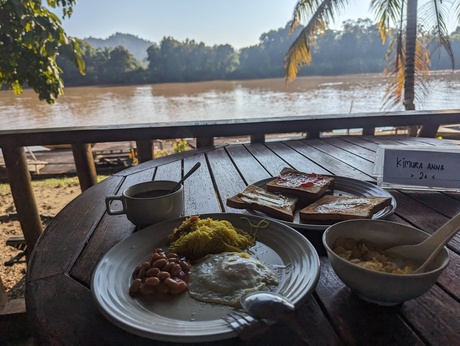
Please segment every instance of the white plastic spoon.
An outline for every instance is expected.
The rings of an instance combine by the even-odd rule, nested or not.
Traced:
[[[295,306],[285,297],[277,293],[266,291],[260,291],[256,292],[250,293],[240,298],[243,309],[257,319],[264,319],[275,322],[283,322],[287,325],[302,338],[302,340],[307,341],[307,336],[304,329],[300,326],[295,317]]]
[[[406,258],[415,260],[422,264],[412,273],[420,273],[425,271],[426,269],[437,255],[453,236],[457,233],[460,228],[460,213],[459,213],[442,226],[424,241],[418,244],[396,246],[385,250],[386,252],[390,252]]]

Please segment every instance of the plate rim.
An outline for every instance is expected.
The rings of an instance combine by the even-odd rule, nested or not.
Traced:
[[[171,335],[143,328],[133,327],[131,323],[124,322],[122,315],[117,315],[110,311],[106,310],[107,302],[102,299],[102,293],[98,292],[97,285],[95,285],[96,278],[100,273],[101,268],[104,264],[117,249],[126,245],[134,237],[138,237],[141,239],[153,229],[161,227],[164,225],[172,225],[175,223],[179,223],[189,217],[195,215],[202,217],[207,217],[225,219],[248,217],[258,220],[266,219],[268,218],[256,215],[245,215],[237,213],[218,212],[220,213],[211,213],[193,214],[161,222],[147,227],[132,234],[115,245],[104,254],[99,261],[94,270],[91,279],[91,294],[94,302],[99,310],[105,318],[115,325],[132,334],[155,340],[192,343],[193,342],[216,341],[237,337],[237,333],[229,327],[227,331],[222,331],[211,334],[195,335],[191,336]],[[277,227],[287,231],[293,236],[301,239],[306,247],[302,249],[301,255],[306,259],[308,256],[308,270],[309,274],[308,279],[302,288],[303,291],[298,293],[299,297],[295,304],[297,307],[305,302],[315,289],[319,280],[321,263],[319,257],[318,252],[308,239],[295,229],[275,219],[269,219],[268,221],[277,225]],[[157,239],[157,244],[161,239]]]
[[[385,219],[392,215],[395,211],[397,206],[397,202],[393,195],[387,191],[382,188],[367,181],[363,181],[343,176],[339,176],[322,174],[322,176],[331,177],[336,179],[335,183],[337,183],[337,180],[342,181],[349,181],[362,186],[370,188],[375,189],[380,193],[379,197],[391,197],[391,209],[389,210],[381,216],[376,218],[377,220],[381,219]],[[249,215],[260,216],[263,214],[263,216],[268,218],[285,224],[297,230],[305,230],[320,231],[319,233],[323,232],[330,226],[335,223],[327,224],[319,224],[299,223],[287,221],[279,219],[272,217],[260,212],[256,212],[250,209],[245,209]],[[255,185],[259,187],[264,187],[266,183],[277,178],[275,177],[270,177],[254,182],[248,185]]]

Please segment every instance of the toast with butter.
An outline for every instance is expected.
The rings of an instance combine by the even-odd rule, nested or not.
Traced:
[[[325,194],[328,189],[332,189],[334,184],[334,177],[327,176],[323,176],[319,174],[302,172],[289,168],[284,168],[276,178],[266,183],[266,188],[269,192],[293,195],[297,196],[304,202],[310,202],[317,199]]]
[[[391,204],[392,199],[388,197],[365,196],[359,197],[351,197],[332,195],[325,195],[316,201],[300,210],[299,212],[300,220],[305,221],[319,220],[326,221],[339,221],[351,219],[371,219],[375,213],[383,209]]]
[[[294,213],[298,199],[297,197],[286,196],[279,194],[268,192],[263,188],[253,185],[249,185],[244,190],[244,191],[232,197],[227,199],[226,204],[228,206],[237,209],[250,209],[262,212],[272,217],[283,220],[292,222],[294,219]]]

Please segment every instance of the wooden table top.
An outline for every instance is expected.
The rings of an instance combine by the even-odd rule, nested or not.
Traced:
[[[65,207],[49,225],[40,238],[31,256],[27,277],[26,300],[28,313],[38,340],[44,344],[84,345],[97,344],[166,344],[127,333],[109,322],[96,307],[91,295],[91,276],[98,262],[111,247],[131,235],[136,229],[124,216],[110,216],[106,214],[104,200],[107,195],[119,194],[130,185],[153,179],[177,180],[197,162],[201,162],[201,168],[184,183],[186,215],[234,211],[225,205],[226,198],[243,190],[246,185],[277,175],[283,167],[288,166],[303,171],[342,176],[375,183],[372,171],[377,149],[379,144],[422,145],[429,146],[451,144],[460,145],[460,141],[448,141],[424,138],[370,136],[366,137],[345,136],[310,140],[298,140],[269,142],[262,144],[234,144],[220,147],[199,149],[169,156],[129,168],[110,177],[86,191]],[[316,290],[296,312],[299,322],[304,325],[311,344],[413,344],[452,345],[460,343],[460,233],[448,243],[452,261],[432,289],[420,297],[394,307],[384,307],[364,302],[352,293],[334,273],[318,239],[309,238],[308,231],[301,232],[314,243],[320,256],[321,271]],[[460,193],[455,193],[389,189],[397,202],[397,209],[389,219],[432,232],[460,211]],[[301,340],[283,325],[275,325],[268,332],[251,340],[249,344],[301,344]],[[227,345],[243,343],[235,338],[218,343]]]

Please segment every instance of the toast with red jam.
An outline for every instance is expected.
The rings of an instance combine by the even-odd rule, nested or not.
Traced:
[[[327,176],[323,176],[319,174],[302,172],[289,168],[284,168],[276,178],[266,183],[266,188],[269,192],[293,195],[299,197],[304,202],[311,202],[319,198],[325,194],[327,190],[332,189],[334,185],[334,177]]]

